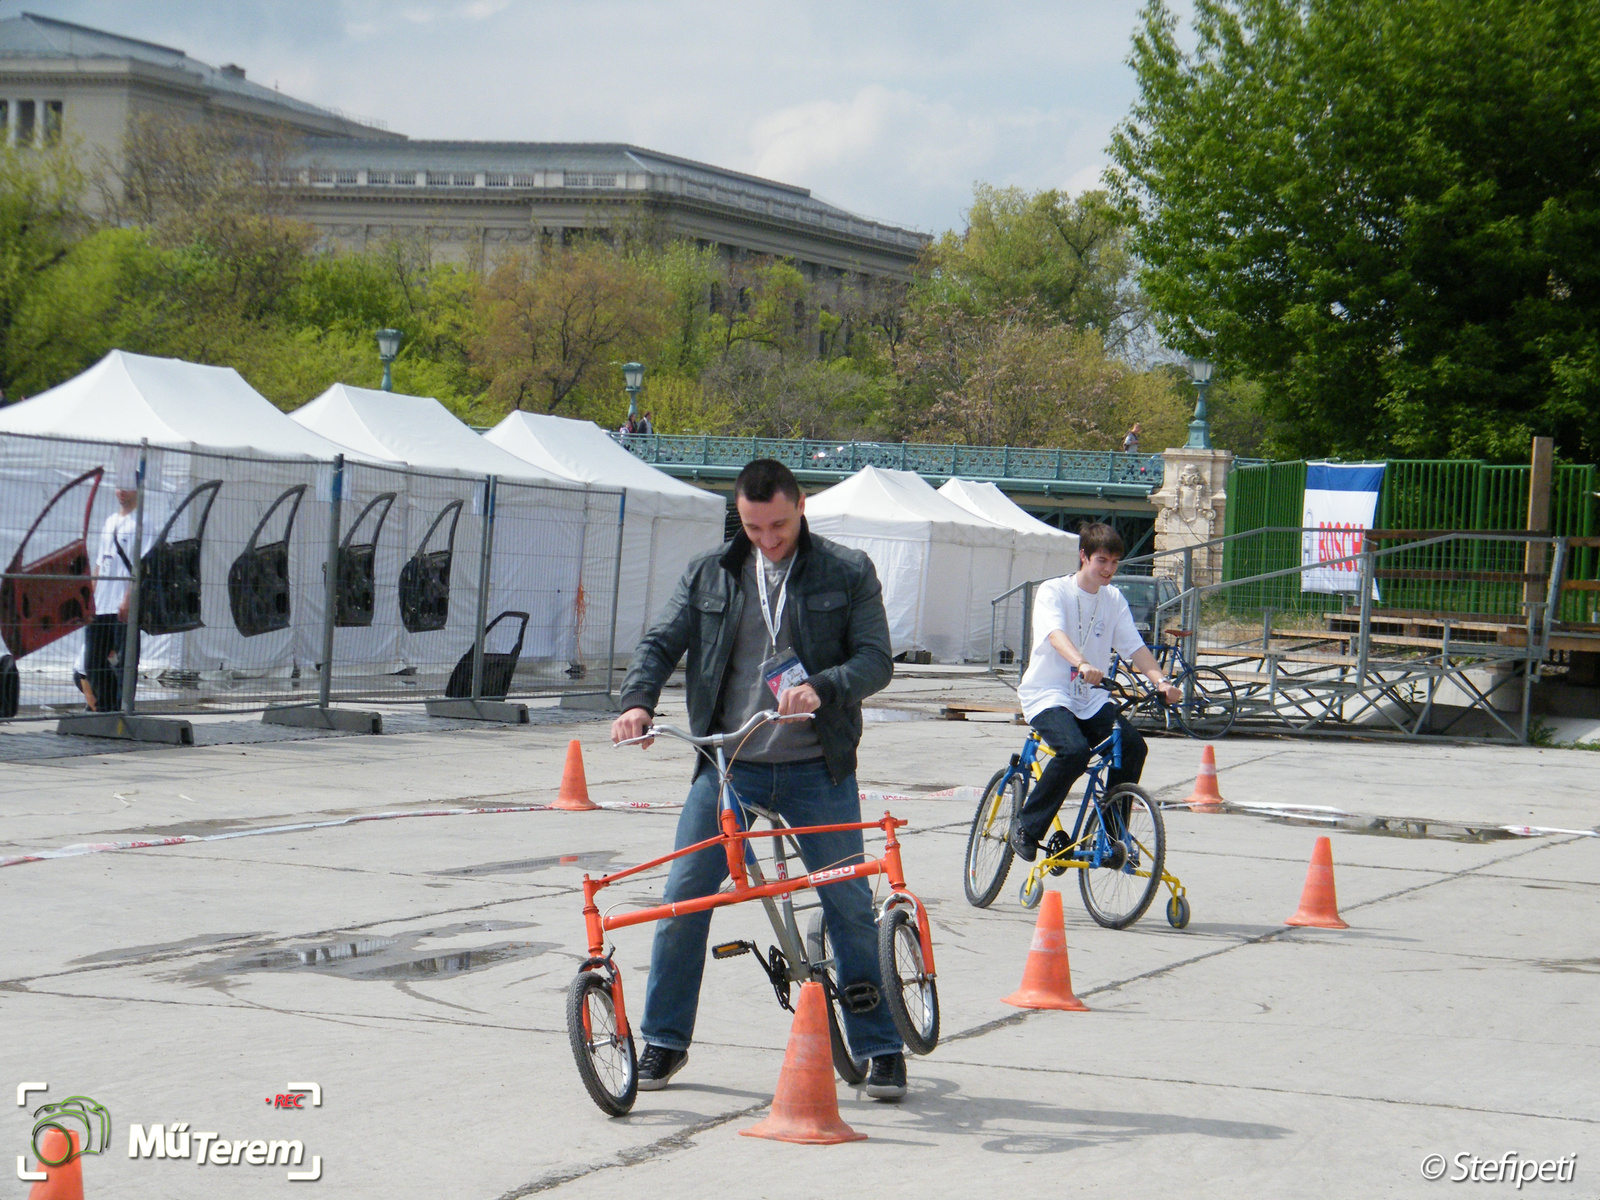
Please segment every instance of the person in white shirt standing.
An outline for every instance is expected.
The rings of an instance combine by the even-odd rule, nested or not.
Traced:
[[[1040,586],[1033,604],[1031,660],[1017,691],[1027,720],[1054,752],[1009,831],[1010,844],[1017,855],[1030,863],[1073,784],[1086,770],[1094,748],[1120,726],[1122,733],[1121,766],[1108,772],[1107,790],[1125,782],[1139,782],[1147,750],[1141,735],[1109,705],[1112,695],[1098,686],[1108,673],[1113,649],[1149,679],[1168,703],[1179,703],[1182,694],[1164,674],[1138,633],[1126,600],[1111,583],[1125,550],[1121,537],[1111,526],[1096,523],[1080,531],[1080,570],[1074,575],[1053,579]]]
[[[137,490],[118,488],[116,494],[119,510],[109,515],[103,526],[93,568],[95,616],[86,633],[83,672],[93,711],[106,712],[119,710],[134,555],[137,551]]]

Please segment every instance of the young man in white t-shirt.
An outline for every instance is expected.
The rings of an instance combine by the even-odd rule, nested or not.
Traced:
[[[1139,780],[1147,749],[1140,734],[1110,707],[1111,694],[1097,686],[1109,670],[1113,650],[1149,679],[1168,703],[1179,703],[1182,693],[1165,676],[1135,627],[1128,604],[1117,588],[1110,586],[1125,550],[1121,536],[1107,524],[1089,524],[1080,533],[1080,571],[1048,581],[1038,589],[1033,608],[1031,660],[1017,691],[1027,720],[1054,752],[1009,832],[1012,849],[1025,861],[1035,861],[1038,846],[1076,779],[1086,770],[1094,748],[1120,726],[1122,733],[1121,767],[1108,772],[1106,788]]]

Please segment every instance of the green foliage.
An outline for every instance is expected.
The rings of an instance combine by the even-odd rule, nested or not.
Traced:
[[[29,293],[38,285],[41,277],[62,260],[87,225],[78,207],[85,183],[72,155],[64,150],[43,153],[17,150],[0,144],[0,384],[13,399],[19,393],[18,366],[27,360],[14,344],[13,327]]]
[[[1096,331],[1104,345],[1119,354],[1137,341],[1145,326],[1144,300],[1132,282],[1133,267],[1122,217],[1102,192],[1087,192],[1076,199],[1052,189],[1030,194],[1018,189],[978,184],[963,233],[947,232],[929,249],[930,276],[923,291],[930,297],[978,312],[993,312],[1009,306],[1022,306],[1051,317],[1073,330]]]
[[[1271,445],[1292,454],[1523,457],[1530,433],[1553,434],[1564,455],[1592,460],[1600,450],[1600,32],[1600,9],[1576,0],[1197,0],[1194,52],[1179,49],[1176,16],[1153,0],[1133,44],[1141,97],[1113,140],[1112,192],[1136,227],[1132,245],[1167,342],[1262,384]]]

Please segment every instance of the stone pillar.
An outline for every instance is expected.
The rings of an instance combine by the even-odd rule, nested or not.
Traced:
[[[1154,545],[1157,552],[1173,551],[1223,537],[1226,500],[1226,481],[1234,456],[1229,450],[1181,448],[1165,450],[1162,487],[1150,496],[1156,508]],[[1194,556],[1195,584],[1214,583],[1221,578],[1222,555],[1220,546],[1197,552]],[[1181,581],[1183,556],[1174,554],[1157,560],[1155,572]]]

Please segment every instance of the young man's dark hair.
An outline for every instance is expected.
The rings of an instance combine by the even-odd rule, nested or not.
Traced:
[[[1102,523],[1091,523],[1083,526],[1079,533],[1079,543],[1080,553],[1086,558],[1091,558],[1096,552],[1104,552],[1119,559],[1125,556],[1125,544],[1121,536],[1112,526]]]
[[[798,505],[802,494],[799,483],[792,471],[782,463],[772,459],[758,459],[747,463],[736,479],[734,487],[734,498],[742,497],[756,503],[769,503],[776,494],[781,494]]]

